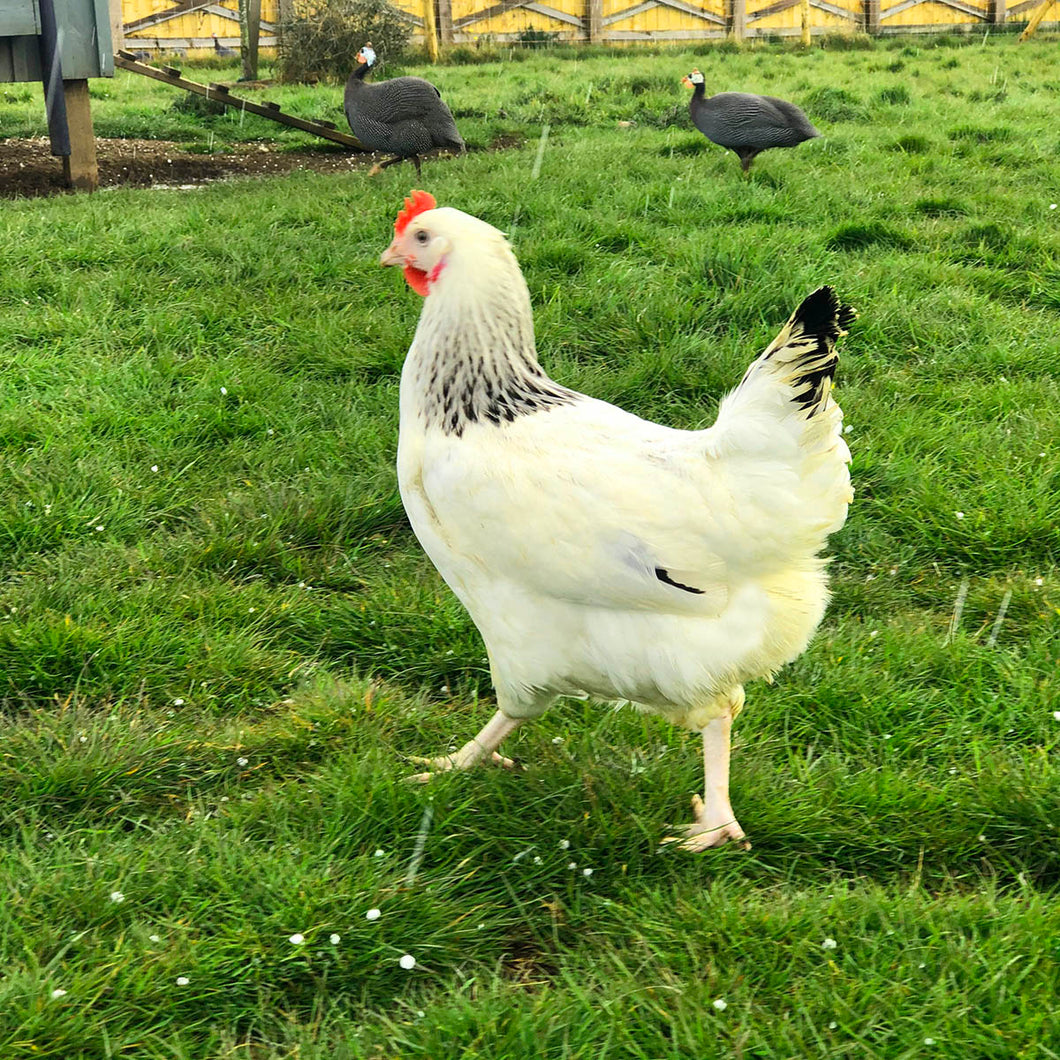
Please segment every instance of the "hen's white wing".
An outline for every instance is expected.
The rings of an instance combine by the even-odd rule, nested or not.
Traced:
[[[421,483],[426,515],[442,549],[427,548],[447,576],[445,552],[460,564],[469,562],[491,576],[510,579],[540,595],[598,607],[716,615],[725,609],[732,587],[747,578],[768,575],[772,566],[791,562],[777,514],[798,506],[795,473],[768,458],[727,467],[725,457],[714,453],[712,433],[680,431],[653,424],[600,401],[582,397],[574,403],[518,419],[501,431],[486,427],[469,429],[461,438],[431,437]],[[772,508],[773,518],[762,518],[765,507]]]

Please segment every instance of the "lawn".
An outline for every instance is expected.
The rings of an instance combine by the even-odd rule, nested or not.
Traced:
[[[1060,207],[1060,87],[1055,40],[972,37],[786,47],[521,53],[430,69],[474,151],[456,160],[390,168],[380,176],[303,174],[194,189],[129,190],[0,204],[0,1055],[6,1060],[357,1058],[1058,1058],[1060,1049]],[[464,741],[493,711],[482,642],[411,536],[395,487],[398,376],[421,303],[379,259],[402,198],[414,184],[509,231],[532,292],[541,361],[562,382],[674,426],[707,426],[723,396],[808,290],[831,282],[862,314],[842,346],[836,394],[846,413],[858,497],[832,545],[834,600],[813,645],[771,685],[751,685],[733,750],[733,804],[755,847],[691,856],[656,846],[702,781],[696,739],[657,720],[592,702],[565,702],[505,745],[525,771],[486,770],[409,787],[407,757]],[[794,99],[826,136],[760,157],[745,180],[736,159],[690,128],[680,78],[695,65],[707,72],[708,90],[740,88]],[[257,138],[305,148],[309,139],[256,118],[174,111],[172,89],[127,74],[92,85],[98,134],[161,138],[212,151]],[[40,90],[0,90],[0,137],[42,133]],[[271,88],[266,95],[305,115],[341,119],[341,86]]]

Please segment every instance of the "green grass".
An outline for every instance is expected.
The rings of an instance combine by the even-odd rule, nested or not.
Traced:
[[[848,417],[857,499],[833,544],[835,601],[811,649],[772,684],[750,687],[733,758],[733,802],[755,848],[691,858],[655,846],[702,780],[694,739],[649,717],[567,702],[511,740],[525,772],[486,771],[407,788],[405,756],[464,740],[492,711],[480,639],[412,539],[394,485],[398,373],[420,306],[398,277],[376,267],[412,170],[225,183],[188,193],[142,190],[0,204],[0,1056],[13,1058],[672,1057],[1054,1057],[1059,1055],[1060,723],[1060,209],[1060,91],[1051,42],[973,39],[830,48],[555,53],[430,70],[475,147],[512,134],[526,147],[425,164],[423,182],[437,197],[509,230],[533,293],[541,358],[561,381],[676,426],[700,426],[804,293],[828,281],[862,312],[844,345],[837,393]],[[802,102],[826,137],[760,157],[746,181],[735,159],[688,128],[679,77],[698,64],[716,87],[757,90]],[[261,136],[304,147],[309,141],[267,123],[170,111],[171,91],[127,75],[92,86],[101,135],[161,136],[214,149]],[[40,101],[3,86],[0,135],[41,134]],[[342,115],[338,85],[266,92],[317,117]],[[529,180],[542,122],[552,126],[539,180]],[[959,627],[948,635],[961,579],[969,586]]]

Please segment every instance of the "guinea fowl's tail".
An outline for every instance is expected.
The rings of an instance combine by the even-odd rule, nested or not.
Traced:
[[[833,289],[825,285],[807,296],[763,354],[750,366],[739,386],[722,401],[714,430],[716,455],[724,457],[737,482],[743,477],[753,492],[760,493],[763,507],[774,506],[774,516],[786,519],[793,532],[803,528],[813,538],[841,527],[852,494],[847,467],[851,455],[842,434],[842,412],[832,396],[832,380],[837,367],[836,342],[857,316],[851,306],[841,305]]]

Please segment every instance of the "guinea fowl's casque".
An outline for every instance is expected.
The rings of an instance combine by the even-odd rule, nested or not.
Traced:
[[[738,92],[724,92],[706,98],[704,76],[699,70],[694,70],[681,81],[694,89],[689,106],[692,120],[697,129],[713,142],[734,152],[739,156],[744,173],[748,171],[756,155],[765,150],[780,147],[793,147],[804,141],[821,135],[800,108],[789,102],[778,98]]]
[[[374,84],[366,83],[364,79],[377,58],[369,42],[355,57],[359,65],[347,81],[344,102],[346,117],[354,136],[370,150],[397,156],[372,170],[374,171],[410,157],[420,173],[420,155],[439,148],[463,151],[465,146],[450,111],[434,85],[421,77],[403,76]]]
[[[695,819],[680,835],[681,846],[696,851],[745,837],[728,800],[730,725],[744,703],[744,682],[770,676],[806,649],[829,599],[822,548],[844,521],[852,493],[840,410],[831,395],[836,341],[855,314],[826,286],[809,295],[721,405],[715,424],[707,430],[679,430],[656,424],[551,381],[537,360],[529,292],[508,242],[498,230],[417,190],[395,222],[395,236],[380,263],[402,266],[408,284],[426,299],[401,377],[398,476],[402,499],[415,533],[434,564],[467,609],[486,643],[499,710],[480,732],[457,752],[424,761],[435,770],[466,769],[485,757],[510,765],[497,751],[504,737],[566,693],[627,700],[702,734],[706,792],[693,800]]]

